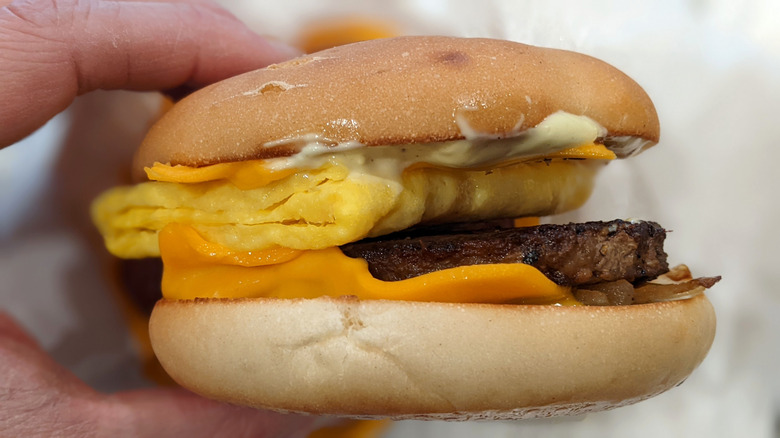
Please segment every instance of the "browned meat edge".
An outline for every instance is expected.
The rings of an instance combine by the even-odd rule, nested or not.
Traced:
[[[489,229],[485,231],[468,231],[457,234],[443,234],[423,236],[413,231],[411,235],[397,234],[341,246],[342,251],[350,257],[366,259],[373,277],[386,281],[397,281],[444,269],[466,265],[505,263],[523,263],[534,266],[559,285],[576,286],[623,279],[635,283],[652,279],[668,271],[667,257],[663,249],[666,232],[658,223],[644,221],[632,222],[616,220],[609,222],[592,222],[562,225],[542,225],[531,227],[504,229]],[[445,228],[425,230],[429,232],[446,232]]]
[[[535,266],[555,282],[562,285],[580,285],[623,280],[635,283],[654,278],[668,271],[663,245],[665,230],[658,224],[651,222],[629,222],[617,220],[610,222],[596,222],[562,225],[545,225],[523,228],[507,228],[512,222],[493,221],[479,225],[464,224],[419,228],[375,239],[365,240],[343,246],[344,253],[351,257],[360,257],[369,261],[369,269],[375,277],[388,281],[400,280],[455,266],[494,263],[525,263]],[[147,316],[161,295],[160,285],[162,266],[160,258],[121,260],[119,264],[119,277],[132,301]],[[445,234],[453,231],[457,234]]]

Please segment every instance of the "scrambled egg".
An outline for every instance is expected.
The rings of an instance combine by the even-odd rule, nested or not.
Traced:
[[[366,237],[400,230],[421,222],[480,220],[497,217],[538,216],[551,214],[579,207],[589,197],[599,160],[555,160],[518,163],[492,170],[458,170],[429,167],[409,168],[395,180],[349,170],[343,165],[331,164],[316,170],[299,170],[260,187],[240,188],[227,179],[190,183],[152,181],[129,187],[115,188],[99,197],[93,206],[93,218],[104,237],[110,252],[123,258],[159,257],[157,233],[168,223],[180,223],[192,226],[206,239],[236,250],[249,251],[279,246],[296,249],[321,249],[340,245]]]

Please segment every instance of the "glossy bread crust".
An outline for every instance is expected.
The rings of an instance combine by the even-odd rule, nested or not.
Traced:
[[[417,36],[368,41],[337,47],[231,78],[196,92],[178,103],[153,127],[137,154],[135,165],[136,176],[142,175],[142,168],[157,162],[195,166],[293,154],[305,139],[316,138],[332,146],[354,141],[366,146],[437,142],[473,137],[494,138],[515,136],[558,111],[588,116],[606,128],[609,137],[633,136],[655,143],[659,136],[659,124],[654,105],[641,87],[621,71],[595,58],[568,51],[541,48],[503,40],[424,36]]]
[[[376,300],[368,302],[350,298],[159,301],[152,314],[150,326],[152,345],[163,367],[179,384],[205,396],[238,404],[276,410],[363,417],[387,417],[401,419],[512,419],[576,414],[615,408],[648,398],[681,383],[705,357],[715,334],[715,316],[711,304],[703,294],[688,300],[629,306],[578,307],[454,304]]]

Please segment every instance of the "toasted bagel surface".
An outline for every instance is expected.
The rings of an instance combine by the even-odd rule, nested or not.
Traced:
[[[151,130],[136,156],[136,174],[141,176],[141,169],[156,162],[197,166],[223,162],[291,155],[312,137],[331,145],[355,142],[366,146],[437,142],[470,138],[499,138],[516,136],[557,111],[588,116],[606,128],[609,137],[631,136],[657,142],[660,128],[654,106],[642,88],[619,70],[595,58],[568,51],[535,47],[508,41],[425,36],[368,41],[329,49],[225,80],[199,91],[179,102]]]
[[[268,409],[351,416],[457,420],[524,418],[592,412],[634,403],[669,389],[684,380],[706,355],[714,336],[715,316],[711,305],[704,294],[688,300],[630,306],[586,307],[532,306],[361,301],[351,298],[160,301],[154,309],[150,325],[153,347],[166,371],[180,384],[208,397]]]

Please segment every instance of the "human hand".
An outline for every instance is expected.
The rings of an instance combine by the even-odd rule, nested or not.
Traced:
[[[306,416],[286,415],[223,404],[204,399],[181,389],[164,388],[140,390],[110,395],[98,393],[56,363],[6,314],[0,312],[0,390],[0,436],[55,436],[70,437],[99,436],[131,436],[244,437],[306,436],[318,426],[324,425],[321,419]]]
[[[295,50],[255,35],[228,13],[206,1],[131,2],[86,0],[14,1],[0,10],[0,94],[0,147],[11,144],[27,135],[70,104],[77,96],[96,89],[164,90],[182,87],[196,88],[230,76],[296,55]],[[207,400],[180,389],[160,388],[105,395],[95,391],[49,357],[45,351],[6,315],[0,313],[0,409],[0,436],[237,436],[305,436],[321,421],[310,417],[279,414],[231,406]]]
[[[72,0],[17,0],[0,9],[0,93],[4,97],[0,110],[0,147],[9,145],[29,134],[67,107],[77,96],[97,89],[166,90],[184,86],[195,88],[250,70],[289,58],[299,53],[294,49],[254,34],[234,16],[207,0],[130,1]]]

